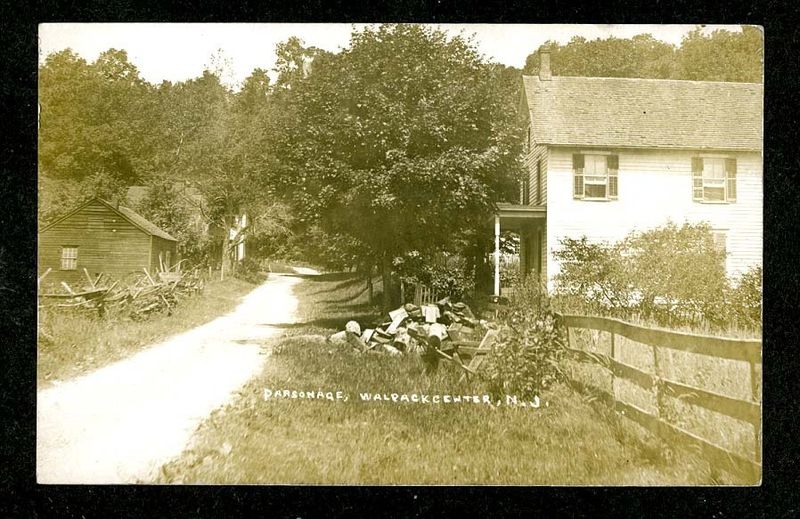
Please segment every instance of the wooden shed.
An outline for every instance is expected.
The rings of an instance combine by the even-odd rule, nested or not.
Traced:
[[[94,277],[103,273],[119,279],[133,272],[142,272],[143,267],[153,271],[158,271],[162,263],[166,266],[172,266],[177,260],[177,240],[168,233],[129,208],[115,205],[99,198],[95,198],[46,226],[39,232],[38,255],[38,269],[40,274],[51,269],[46,282],[62,282],[79,284],[85,279],[84,268]]]

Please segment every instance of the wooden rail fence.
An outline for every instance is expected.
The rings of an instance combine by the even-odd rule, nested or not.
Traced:
[[[436,290],[421,283],[406,284],[405,282],[401,281],[401,301],[406,302],[406,294],[411,295],[411,302],[418,306],[435,303],[450,294],[437,292]]]
[[[750,482],[758,482],[761,474],[761,401],[759,388],[761,357],[761,341],[734,339],[698,335],[644,327],[611,318],[575,315],[559,315],[559,321],[567,329],[568,349],[574,360],[601,366],[611,374],[611,392],[588,384],[572,376],[570,382],[577,390],[593,394],[616,410],[669,442],[693,446],[699,449],[711,464],[745,477]],[[749,400],[740,399],[668,379],[664,371],[665,349],[749,364]],[[665,412],[665,399],[676,399],[721,414],[751,425],[754,433],[754,454],[752,458],[732,451],[671,423]],[[622,399],[616,392],[614,378],[625,380],[653,394],[655,402],[655,414]],[[620,337],[651,349],[653,373],[620,361]],[[578,347],[578,330],[592,330],[610,335],[610,355]]]

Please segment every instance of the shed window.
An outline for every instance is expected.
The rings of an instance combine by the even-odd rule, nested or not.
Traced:
[[[61,270],[77,270],[78,247],[62,247],[61,252]]]
[[[574,185],[573,194],[574,198],[601,200],[616,199],[618,195],[618,155],[610,155],[574,154],[573,159]]]
[[[692,159],[693,181],[693,200],[704,202],[732,202],[736,200],[736,159],[697,157]]]

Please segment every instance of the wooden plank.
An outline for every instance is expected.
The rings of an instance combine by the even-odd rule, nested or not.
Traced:
[[[659,419],[632,405],[619,401],[617,405],[620,413],[633,420],[670,443],[682,446],[690,445],[699,448],[708,461],[714,465],[722,467],[753,482],[759,481],[761,473],[761,464],[718,446],[694,434]]]
[[[644,389],[649,390],[655,386],[654,377],[650,374],[630,365],[611,359],[612,371],[616,377],[625,379],[634,383]]]
[[[47,269],[42,275],[38,277],[37,282],[37,283],[41,283],[41,282],[52,270],[52,268],[47,268]]]
[[[761,406],[756,403],[734,398],[667,380],[662,380],[661,384],[667,396],[680,399],[685,402],[705,408],[733,418],[754,424],[760,424],[761,418]]]
[[[456,364],[464,370],[469,373],[473,375],[479,375],[474,370],[460,362],[461,361],[456,361],[453,357],[443,352],[437,348],[432,348],[435,352],[444,358],[451,361]]]
[[[146,275],[148,280],[149,280],[152,285],[156,285],[156,283],[151,276],[148,271],[146,267],[142,269]]]
[[[72,292],[68,294],[42,294],[39,296],[43,298],[60,299],[72,299],[78,297],[83,297],[88,299],[92,299],[106,293],[109,289],[105,288],[102,288],[78,293]]]
[[[756,340],[734,339],[692,334],[645,327],[632,324],[617,319],[593,316],[571,315],[559,315],[560,322],[566,327],[583,328],[605,331],[623,336],[633,341],[651,345],[727,359],[761,363],[761,341]]]
[[[628,380],[643,388],[648,390],[652,389],[654,382],[652,375],[635,367],[610,358],[606,355],[598,352],[589,352],[570,348],[566,348],[569,352],[576,360],[587,363],[597,364],[610,370],[614,376]]]
[[[482,349],[476,346],[472,345],[467,346],[460,342],[452,343],[458,346],[459,352],[469,355],[473,356],[482,355],[486,355],[491,351],[488,349]],[[475,342],[473,344],[477,345],[479,343]]]
[[[89,274],[88,270],[84,267],[83,270],[84,273],[88,282],[92,288],[96,288],[96,287],[90,275]]]
[[[630,404],[614,399],[613,395],[596,387],[585,384],[573,379],[567,379],[568,383],[572,388],[581,393],[593,396],[598,400],[611,407],[615,405],[619,413],[632,420],[673,445],[686,446],[687,443],[700,449],[709,462],[717,466],[721,466],[754,482],[759,479],[761,472],[761,464],[713,444],[689,432],[667,423],[652,415]]]
[[[68,284],[64,281],[62,281],[61,284],[67,291],[69,294],[74,296],[75,294],[74,292]]]
[[[760,398],[758,386],[758,374],[756,364],[755,362],[750,362],[750,374],[749,372],[751,387],[751,397],[754,402],[760,401]],[[753,422],[754,432],[754,447],[756,455],[756,461],[761,463],[761,436],[762,432],[761,428],[760,413],[758,422]]]
[[[730,397],[665,379],[658,379],[660,385],[665,391],[666,396],[681,399],[689,403],[750,423],[760,423],[761,417],[761,408],[759,404],[753,402]],[[645,389],[653,389],[656,385],[655,379],[652,375],[637,368],[609,358],[602,354],[586,352],[569,348],[570,353],[579,361],[598,364],[612,371],[614,375],[630,381]]]
[[[497,335],[497,330],[487,330],[477,349],[486,353],[491,352],[491,344]],[[485,358],[485,354],[474,354],[468,366],[470,370],[477,371],[477,370],[483,362]],[[465,374],[459,379],[459,383],[463,381],[468,376]]]
[[[663,395],[662,384],[654,384],[653,389],[656,406],[657,416],[660,417],[664,416],[663,405]],[[653,357],[654,375],[656,380],[661,380],[663,375],[663,371],[661,368],[659,358],[659,350],[658,346],[651,346]]]

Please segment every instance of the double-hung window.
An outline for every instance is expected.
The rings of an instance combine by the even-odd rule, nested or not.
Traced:
[[[61,270],[77,270],[78,247],[62,247],[61,252]]]
[[[736,160],[728,158],[704,157],[694,157],[692,161],[693,181],[693,200],[703,202],[732,202],[736,200]]]
[[[594,200],[609,200],[618,198],[618,156],[603,154],[573,154],[573,197],[577,199]]]

